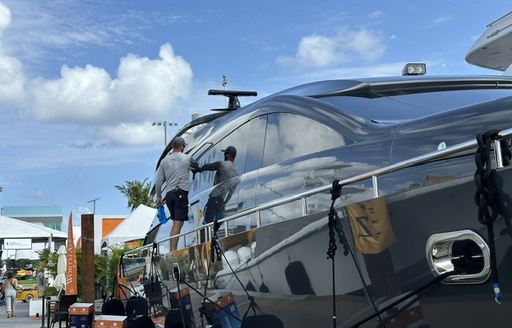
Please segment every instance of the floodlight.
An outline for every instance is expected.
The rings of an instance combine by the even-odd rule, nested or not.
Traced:
[[[424,63],[407,63],[404,67],[402,71],[402,75],[404,76],[411,75],[422,75],[426,74],[426,64]]]

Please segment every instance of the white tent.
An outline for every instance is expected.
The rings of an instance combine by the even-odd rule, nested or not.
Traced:
[[[144,205],[140,205],[116,227],[106,236],[102,239],[102,247],[139,239],[143,239],[151,224],[156,214],[157,210],[154,208],[148,207]]]
[[[51,238],[59,240],[67,239],[67,234],[63,232],[45,227],[41,225],[30,223],[16,219],[5,216],[0,215],[0,223],[3,227],[0,231],[0,240],[7,239],[25,238],[40,239],[46,239]]]
[[[39,255],[35,252],[48,247],[48,241],[63,243],[67,238],[67,234],[63,232],[45,227],[41,225],[31,223],[5,216],[0,215],[0,224],[2,225],[2,229],[0,229],[0,242],[3,246],[4,251],[2,254],[2,259],[13,258],[18,259],[22,258],[39,259]]]

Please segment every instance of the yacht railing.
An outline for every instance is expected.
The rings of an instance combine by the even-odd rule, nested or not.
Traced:
[[[378,182],[378,177],[382,175],[424,163],[457,153],[475,148],[478,145],[476,139],[468,141],[439,150],[398,162],[394,164],[338,181],[341,186],[368,179],[372,179],[373,197],[379,197]],[[255,213],[257,214],[257,227],[261,226],[260,212],[262,211],[294,201],[301,200],[303,214],[306,215],[306,198],[310,196],[330,190],[332,185],[321,186],[307,191],[284,197],[259,205],[224,218],[217,222],[224,224],[225,236],[228,236],[228,222]],[[166,242],[169,243],[171,239],[181,237],[185,238],[186,245],[186,236],[194,234],[198,235],[201,229],[207,233],[214,222],[211,222],[197,227],[189,231],[154,242],[158,245]],[[500,140],[494,142],[495,163],[497,168],[503,167]],[[152,243],[128,251],[124,254],[129,254],[154,247]],[[499,134],[500,138],[506,138],[512,136],[512,128],[503,130]],[[198,239],[196,237],[196,245]]]

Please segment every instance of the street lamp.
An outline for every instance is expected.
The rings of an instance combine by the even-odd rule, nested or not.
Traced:
[[[178,126],[178,124],[174,122],[169,122],[165,121],[161,122],[159,121],[157,121],[152,123],[152,126],[163,126],[164,128],[164,149],[167,145],[167,126]]]
[[[93,216],[95,213],[95,209],[96,205],[95,207],[97,201],[101,199],[102,198],[95,198],[95,199],[88,201],[88,203],[92,203],[93,205]]]

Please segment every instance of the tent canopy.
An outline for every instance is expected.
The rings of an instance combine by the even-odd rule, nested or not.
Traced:
[[[156,209],[144,205],[140,205],[116,227],[106,236],[102,239],[102,245],[106,245],[108,246],[129,241],[136,240],[144,238],[156,214]]]
[[[0,215],[0,221],[5,228],[0,230],[0,240],[4,239],[17,238],[47,239],[51,237],[55,240],[63,240],[67,239],[67,234],[63,232],[45,227],[41,225],[30,223],[16,219],[5,216]]]

